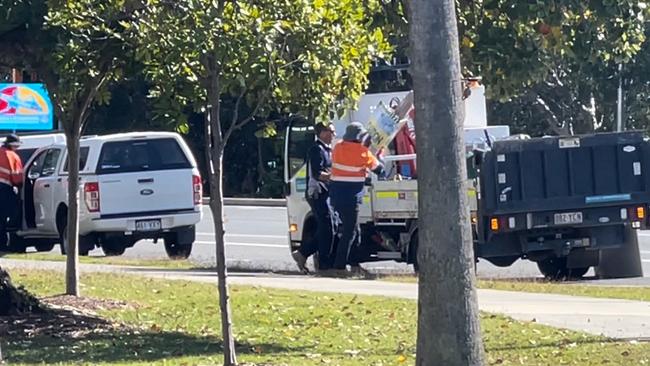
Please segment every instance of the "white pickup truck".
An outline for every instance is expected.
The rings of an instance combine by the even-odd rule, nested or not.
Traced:
[[[195,226],[201,219],[202,184],[195,160],[189,148],[178,134],[165,132],[146,132],[83,137],[80,144],[80,192],[79,227],[80,235],[79,252],[83,256],[96,247],[101,247],[105,255],[120,255],[138,241],[144,239],[163,240],[169,258],[186,258],[190,255],[195,237]],[[25,166],[25,183],[21,193],[22,205],[22,223],[19,229],[10,235],[9,250],[14,251],[23,251],[30,246],[35,246],[38,251],[50,251],[56,243],[61,243],[61,251],[65,252],[66,245],[67,197],[67,170],[66,147],[64,143],[56,143],[35,151]]]

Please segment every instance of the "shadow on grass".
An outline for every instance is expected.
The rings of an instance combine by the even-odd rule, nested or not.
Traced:
[[[100,363],[153,362],[182,357],[214,357],[217,364],[222,354],[222,346],[219,338],[211,336],[197,336],[176,332],[110,332],[102,334],[93,334],[78,338],[42,336],[26,339],[15,340],[3,345],[3,351],[6,361],[10,364],[18,363],[37,364],[76,363],[87,363],[91,364]],[[274,344],[237,344],[238,354],[262,353],[266,355],[305,351],[300,348],[289,348]]]
[[[496,352],[503,351],[507,352],[512,351],[517,351],[532,350],[546,348],[561,349],[570,347],[594,344],[614,344],[622,340],[606,339],[585,339],[583,340],[555,342],[524,343],[509,345],[505,345],[493,347],[486,347],[486,352]]]

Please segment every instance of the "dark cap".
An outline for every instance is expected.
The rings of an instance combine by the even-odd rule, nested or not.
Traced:
[[[19,136],[18,136],[14,134],[11,134],[7,136],[4,141],[4,145],[11,146],[18,146],[22,144],[20,139]]]

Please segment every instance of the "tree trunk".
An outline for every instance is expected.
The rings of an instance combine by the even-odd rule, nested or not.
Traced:
[[[261,188],[264,181],[266,177],[266,170],[264,165],[263,154],[263,141],[261,137],[256,137],[257,147],[257,173],[258,175],[257,180],[257,184],[255,188],[253,193],[257,192],[259,188]]]
[[[419,272],[418,329],[416,366],[438,365],[453,366],[483,365],[483,352],[479,324],[479,315],[475,287],[473,247],[466,187],[467,177],[463,136],[464,105],[462,99],[459,48],[454,0],[412,0],[410,4],[410,31],[414,89],[418,167],[428,167],[419,171],[418,181],[419,193],[419,221],[436,225],[420,225],[418,254]]]
[[[79,225],[78,220],[79,194],[79,147],[80,129],[73,126],[66,133],[66,141],[68,156],[68,207],[65,230],[67,235],[66,258],[66,295],[79,296],[79,275],[78,271],[79,263]],[[64,245],[62,241],[61,245]]]
[[[214,221],[217,266],[218,278],[219,300],[221,313],[222,333],[224,347],[224,366],[237,365],[234,340],[232,330],[232,317],[231,313],[229,291],[227,281],[227,271],[225,251],[225,237],[223,201],[223,173],[222,168],[223,154],[223,150],[212,156],[213,173],[210,177],[211,194],[210,207]]]
[[[221,130],[220,109],[220,91],[217,73],[213,72],[210,78],[210,84],[208,88],[208,99],[210,105],[208,109],[208,120],[209,124],[206,130],[205,138],[208,161],[208,170],[210,186],[210,207],[214,221],[219,298],[221,318],[224,358],[224,366],[232,366],[237,365],[235,343],[232,328],[232,319],[228,286],[225,250],[225,237],[223,201],[223,159],[225,144]]]

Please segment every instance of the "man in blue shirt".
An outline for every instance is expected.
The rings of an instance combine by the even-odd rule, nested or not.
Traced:
[[[310,242],[303,243],[299,249],[293,252],[292,256],[299,268],[304,273],[308,272],[306,265],[307,258],[317,252],[319,269],[324,270],[331,268],[333,260],[332,256],[334,232],[332,211],[329,201],[329,186],[332,162],[331,158],[332,150],[331,144],[336,134],[334,126],[330,123],[320,124],[315,125],[316,140],[307,153],[307,183],[306,198],[316,221],[317,227],[315,235]]]

